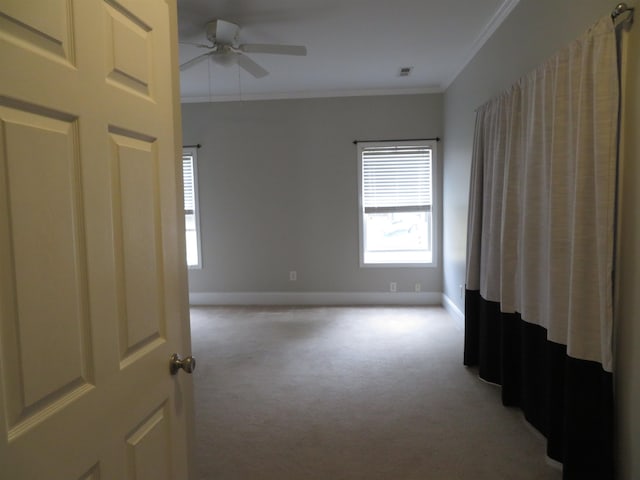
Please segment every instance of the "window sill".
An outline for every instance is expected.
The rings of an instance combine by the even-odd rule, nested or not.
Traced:
[[[437,264],[432,262],[433,263],[381,263],[383,262],[375,263],[371,262],[367,263],[361,262],[360,265],[361,268],[437,268]]]

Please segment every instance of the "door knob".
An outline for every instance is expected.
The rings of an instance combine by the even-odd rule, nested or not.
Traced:
[[[170,374],[175,375],[179,369],[183,369],[186,373],[191,374],[195,370],[196,364],[196,360],[192,356],[188,356],[183,359],[176,353],[173,353],[170,358]]]

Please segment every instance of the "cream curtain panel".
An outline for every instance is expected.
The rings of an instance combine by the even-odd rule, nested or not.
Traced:
[[[565,345],[569,356],[601,363],[605,370],[612,371],[612,282],[615,208],[618,107],[618,76],[615,32],[610,17],[605,17],[582,37],[513,86],[509,91],[481,107],[477,113],[476,132],[472,170],[467,265],[467,290],[479,290],[483,299],[501,303],[501,312],[519,312],[525,321],[542,326],[547,330],[548,340]]]
[[[616,210],[617,154],[620,92],[616,30],[609,15],[598,22],[582,36],[496,98],[483,105],[477,112],[470,187],[465,308],[465,365],[478,367],[481,378],[501,385],[503,404],[522,407],[526,419],[546,436],[548,456],[563,463],[563,479],[613,479],[613,358],[612,353],[614,238]]]

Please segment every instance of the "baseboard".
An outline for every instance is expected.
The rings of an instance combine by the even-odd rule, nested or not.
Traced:
[[[275,305],[308,306],[333,305],[442,305],[442,294],[438,292],[296,292],[236,292],[232,293],[208,292],[193,292],[189,295],[190,305],[262,305],[266,306]]]
[[[454,319],[458,327],[464,329],[464,314],[450,298],[446,295],[442,293],[442,305],[447,311]]]

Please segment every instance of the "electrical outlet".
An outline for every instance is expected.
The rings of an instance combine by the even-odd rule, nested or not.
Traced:
[[[463,299],[464,297],[464,285],[460,284],[459,287],[459,293],[460,299]]]
[[[289,280],[292,281],[297,281],[297,271],[290,271],[289,274]]]
[[[390,292],[396,292],[397,290],[397,282],[390,282]]]
[[[415,292],[420,292],[421,290],[421,283],[415,283],[414,288]]]

